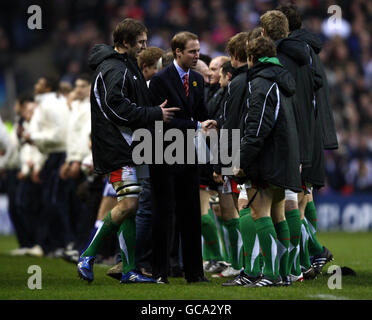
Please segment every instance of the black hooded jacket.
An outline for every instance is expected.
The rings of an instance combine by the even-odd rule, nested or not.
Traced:
[[[217,83],[213,84],[205,83],[205,90],[204,92],[205,104],[207,107],[208,110],[208,104],[217,91],[221,88],[220,87],[219,83]]]
[[[220,117],[218,120],[218,127],[226,129],[234,129],[239,128],[244,110],[242,104],[245,94],[245,90],[247,85],[246,76],[247,78],[248,65],[246,64],[238,68],[234,69],[231,80],[228,86],[225,101],[224,99]]]
[[[322,44],[320,40],[315,34],[311,33],[305,29],[299,29],[292,32],[289,37],[301,40],[305,42],[309,50],[311,57],[311,66],[322,79],[323,86],[315,92],[315,111],[316,116],[315,121],[315,127],[313,139],[314,143],[313,144],[312,163],[311,167],[304,168],[302,175],[304,181],[312,183],[313,187],[318,189],[324,186],[325,180],[324,149],[334,149],[338,147],[338,145],[333,116],[330,101],[328,84],[323,66],[317,54],[322,50]]]
[[[283,65],[292,75],[296,83],[296,92],[293,98],[293,104],[298,132],[300,147],[300,157],[303,168],[311,166],[313,147],[313,138],[315,127],[314,94],[317,89],[322,85],[320,76],[317,76],[315,72],[310,66],[311,62],[310,52],[305,43],[301,40],[288,38],[275,41],[277,49],[277,57]]]
[[[301,40],[310,46],[310,52],[313,67],[321,77],[324,85],[315,93],[316,97],[316,102],[318,113],[320,120],[324,149],[329,150],[338,148],[338,144],[334,121],[333,113],[330,101],[330,92],[324,68],[322,63],[318,55],[322,49],[322,43],[318,36],[305,29],[297,29],[291,33],[289,37],[292,38]]]
[[[246,98],[247,111],[244,119],[240,149],[240,166],[244,171],[249,179],[257,183],[264,181],[285,189],[290,189],[296,192],[301,192],[300,162],[297,130],[291,100],[295,90],[295,81],[289,72],[277,64],[257,62],[248,72],[248,86]]]
[[[218,119],[223,111],[223,102],[225,101],[227,93],[227,87],[221,87],[216,91],[212,97],[208,102],[206,106],[208,111],[209,118],[211,119],[218,120]]]
[[[93,160],[95,173],[106,174],[127,165],[134,165],[132,158],[132,137],[133,131],[139,128],[144,128],[156,120],[162,120],[162,109],[158,106],[150,108],[149,93],[145,80],[136,62],[125,54],[119,54],[110,46],[102,44],[94,46],[87,62],[94,71],[94,78],[91,90],[91,131]]]
[[[235,69],[230,82],[227,88],[227,91],[224,98],[221,103],[217,124],[219,128],[224,129],[223,134],[226,134],[228,143],[225,145],[221,145],[220,148],[225,148],[228,150],[226,154],[231,154],[232,138],[232,129],[240,129],[245,112],[245,108],[244,99],[246,94],[248,65],[247,64]],[[214,165],[214,171],[217,173],[221,173],[221,164]],[[224,164],[224,166],[231,166],[228,164]],[[221,136],[221,141],[226,141],[222,138]]]

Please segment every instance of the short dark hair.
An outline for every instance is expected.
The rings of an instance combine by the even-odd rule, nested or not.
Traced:
[[[59,77],[53,74],[49,74],[47,75],[41,76],[41,78],[44,78],[46,82],[46,86],[51,89],[52,92],[54,92],[58,91],[59,87]]]
[[[197,40],[199,39],[197,35],[193,33],[186,31],[182,32],[177,33],[172,39],[171,42],[171,47],[173,54],[174,58],[176,58],[176,49],[178,48],[182,51],[185,49],[186,45],[189,40]]]
[[[212,59],[209,55],[201,53],[199,55],[199,60],[201,60],[207,64],[208,67]]]
[[[34,95],[30,92],[23,92],[20,94],[19,95],[17,99],[19,101],[20,105],[22,105],[27,102],[34,102]]]
[[[70,82],[68,81],[61,81],[60,83],[59,81],[58,93],[60,93],[64,95],[69,94],[73,89],[73,88]]]
[[[289,31],[291,32],[295,30],[300,29],[302,25],[302,19],[297,7],[298,6],[296,6],[292,4],[289,4],[285,5],[281,5],[276,9],[278,10],[284,13],[284,14],[287,18],[289,26]]]
[[[225,77],[228,72],[232,74],[234,71],[234,67],[232,67],[231,62],[232,61],[228,61],[224,63],[223,63],[221,67],[221,72]]]
[[[226,51],[229,55],[234,57],[240,62],[246,62],[247,59],[245,47],[246,47],[246,42],[248,39],[249,33],[247,32],[241,32],[237,34],[230,38],[226,46]]]
[[[248,57],[252,56],[253,58],[253,63],[257,62],[259,58],[264,57],[275,57],[276,55],[276,48],[275,44],[273,40],[267,37],[259,36],[261,37],[259,37],[248,42],[247,48],[247,52],[246,52]]]
[[[123,47],[123,41],[127,42],[130,46],[134,46],[136,43],[137,37],[143,33],[143,32],[148,33],[147,29],[143,23],[137,20],[130,18],[126,18],[117,25],[113,33],[113,39],[115,47]]]
[[[89,74],[85,73],[81,73],[83,74],[79,74],[76,78],[76,80],[80,79],[79,80],[87,81],[89,83],[91,82],[91,78]]]

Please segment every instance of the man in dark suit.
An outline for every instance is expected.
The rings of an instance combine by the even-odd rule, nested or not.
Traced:
[[[153,262],[152,269],[154,278],[160,283],[168,283],[167,277],[169,272],[169,259],[174,228],[178,229],[180,233],[182,254],[186,282],[194,282],[207,281],[204,275],[202,262],[200,204],[198,167],[196,163],[192,164],[186,164],[187,152],[185,145],[184,163],[166,164],[154,164],[150,166],[150,174],[152,187],[153,205]],[[174,58],[172,63],[152,78],[149,86],[153,103],[166,99],[169,105],[176,106],[180,108],[175,117],[170,123],[164,125],[164,133],[167,129],[174,128],[180,129],[184,134],[186,146],[186,135],[187,129],[201,129],[206,130],[216,125],[215,120],[208,120],[208,114],[204,102],[204,82],[202,76],[189,68],[196,65],[199,58],[200,45],[197,36],[189,32],[182,32],[175,35],[171,42],[171,46]],[[155,140],[155,148],[160,147]]]

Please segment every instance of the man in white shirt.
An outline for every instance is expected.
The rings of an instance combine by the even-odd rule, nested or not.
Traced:
[[[92,227],[92,222],[94,223],[97,213],[89,211],[86,203],[81,200],[78,195],[78,186],[86,180],[86,178],[81,171],[83,160],[92,153],[89,146],[91,129],[90,79],[89,75],[81,74],[76,79],[75,86],[68,99],[70,102],[68,115],[66,141],[66,159],[59,172],[61,179],[65,180],[66,184],[67,203],[69,204],[69,211],[72,233],[73,248],[77,250],[82,250],[88,236]]]
[[[91,129],[90,98],[89,100],[90,92],[90,81],[88,75],[80,75],[75,82],[75,87],[72,93],[73,95],[73,99],[70,105],[71,109],[68,114],[66,141],[66,159],[64,165],[61,169],[61,178],[67,179],[67,177],[75,179],[79,177],[81,164],[84,158],[90,154],[89,142]]]
[[[58,81],[52,77],[40,77],[34,88],[37,105],[30,122],[29,132],[24,135],[25,141],[36,146],[47,158],[40,172],[40,178],[42,185],[42,200],[43,206],[40,230],[41,243],[44,253],[49,253],[54,256],[57,252],[62,253],[64,248],[71,240],[71,236],[69,218],[65,190],[65,181],[61,180],[59,176],[59,170],[64,162],[66,155],[66,138],[68,110],[66,98],[56,92],[58,85]]]
[[[41,224],[39,218],[42,207],[42,191],[39,177],[39,173],[46,159],[46,157],[40,152],[36,146],[24,141],[23,134],[28,131],[30,121],[32,117],[36,104],[32,95],[28,94],[24,94],[19,97],[19,108],[18,112],[19,118],[16,122],[13,137],[19,153],[18,162],[19,160],[19,169],[16,174],[17,180],[16,202],[15,200],[17,216],[24,222],[20,225],[24,227],[17,233],[21,233],[20,242],[21,248],[11,252],[15,255],[26,255],[41,256],[43,253],[39,241],[39,229]]]

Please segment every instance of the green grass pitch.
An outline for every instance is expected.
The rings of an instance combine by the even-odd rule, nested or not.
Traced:
[[[226,279],[214,279],[207,275],[213,282],[188,285],[183,278],[170,278],[170,285],[142,284],[134,284],[120,285],[118,281],[104,275],[110,266],[95,265],[95,280],[90,285],[77,277],[76,266],[61,259],[50,258],[20,257],[11,257],[8,252],[18,246],[14,236],[0,236],[0,300],[7,300],[105,300],[242,300],[255,299],[253,300],[272,299],[320,300],[324,299],[337,300],[372,299],[372,233],[321,232],[318,236],[319,240],[333,252],[335,260],[325,266],[322,276],[315,280],[296,283],[289,287],[251,289],[239,287],[222,287],[221,283]],[[351,267],[357,273],[357,276],[342,276],[342,289],[329,289],[327,284],[330,276],[326,273],[329,266],[334,265]],[[27,285],[30,276],[27,272],[30,265],[39,265],[42,271],[42,288],[31,290]]]

